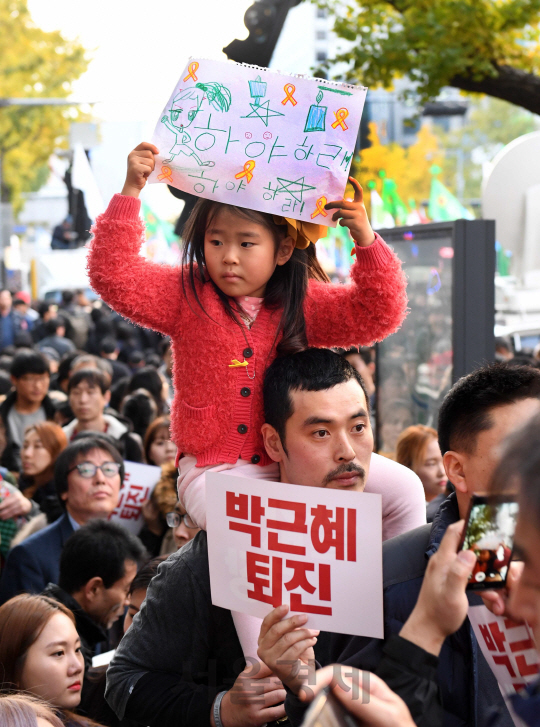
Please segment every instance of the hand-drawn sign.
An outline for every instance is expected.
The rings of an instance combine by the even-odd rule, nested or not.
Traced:
[[[266,69],[234,63],[191,58],[160,116],[152,140],[160,151],[149,181],[165,183],[202,197],[270,213],[290,216],[307,221],[317,216],[325,217],[325,225],[337,225],[324,210],[325,202],[343,197],[352,158],[367,89],[314,78],[290,76]]]

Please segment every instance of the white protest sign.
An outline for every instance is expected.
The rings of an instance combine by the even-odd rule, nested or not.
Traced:
[[[283,603],[290,604],[290,611],[309,614],[308,627],[333,632],[383,638],[382,552],[382,508],[380,495],[277,483],[240,477],[227,473],[206,472],[206,487],[208,547],[212,601],[214,605],[263,618],[275,607]]]
[[[190,59],[158,121],[152,139],[159,150],[154,171],[148,181],[166,183],[195,195],[229,204],[334,227],[331,214],[324,210],[325,202],[343,197],[356,142],[367,88],[320,79],[285,75],[272,70],[225,61]]]
[[[504,697],[511,695],[527,684],[538,679],[540,667],[540,656],[535,647],[533,634],[528,624],[518,624],[508,619],[494,615],[483,605],[469,607],[468,615],[478,643],[486,660],[498,682],[501,691]],[[507,702],[508,707],[516,724],[522,726],[522,722],[513,712],[511,704]]]
[[[161,476],[161,468],[154,466],[126,461],[124,483],[119,495],[118,505],[110,516],[108,520],[120,523],[132,533],[138,535],[144,524],[144,520],[141,510],[143,502],[149,498]]]

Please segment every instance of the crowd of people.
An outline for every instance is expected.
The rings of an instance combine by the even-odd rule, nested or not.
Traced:
[[[126,184],[97,222],[88,258],[92,286],[103,299],[90,304],[83,292],[65,292],[58,306],[44,302],[31,307],[26,295],[0,291],[1,478],[0,488],[0,724],[60,727],[242,727],[313,722],[308,705],[326,686],[357,723],[383,727],[455,725],[510,727],[516,714],[526,725],[540,725],[540,681],[505,699],[470,624],[469,609],[476,605],[518,623],[526,622],[540,644],[540,369],[528,363],[496,362],[479,368],[452,385],[439,404],[437,427],[392,422],[377,453],[373,411],[377,382],[371,344],[398,329],[406,314],[406,282],[398,259],[370,227],[359,184],[351,177],[355,198],[326,204],[356,240],[350,286],[332,285],[326,279],[313,251],[320,226],[199,200],[187,225],[184,267],[157,266],[138,255],[141,236],[138,195],[154,165],[155,146],[143,143],[129,157]],[[307,629],[307,617],[279,604],[262,620],[212,605],[204,484],[207,471],[229,471],[237,476],[295,485],[380,494],[382,505],[384,639]],[[480,595],[465,590],[477,556],[459,547],[473,492],[493,497],[508,489],[519,501],[514,554],[505,588]],[[161,478],[141,508],[143,523],[138,535],[111,519],[126,483],[126,461],[161,467]]]

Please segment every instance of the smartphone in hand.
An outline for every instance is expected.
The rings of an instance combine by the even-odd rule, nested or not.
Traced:
[[[358,727],[359,723],[345,708],[332,693],[329,685],[321,690],[314,699],[306,714],[302,727]]]
[[[467,590],[486,590],[504,587],[512,554],[514,533],[518,514],[518,505],[515,495],[486,496],[472,495],[469,512],[461,544],[458,550],[471,550],[475,553],[477,560],[467,586]]]

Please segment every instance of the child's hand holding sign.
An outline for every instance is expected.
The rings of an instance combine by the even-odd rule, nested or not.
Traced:
[[[128,156],[128,166],[125,183],[122,191],[122,195],[138,198],[140,192],[146,184],[148,177],[153,170],[155,165],[155,160],[154,155],[159,153],[158,148],[153,144],[146,142],[141,142]]]
[[[349,176],[349,181],[354,188],[355,192],[353,200],[345,199],[328,202],[325,206],[326,210],[337,209],[332,218],[334,222],[340,219],[339,224],[348,228],[353,238],[358,245],[362,247],[366,247],[372,244],[375,239],[375,235],[369,221],[363,200],[363,191],[361,186],[355,178]]]

